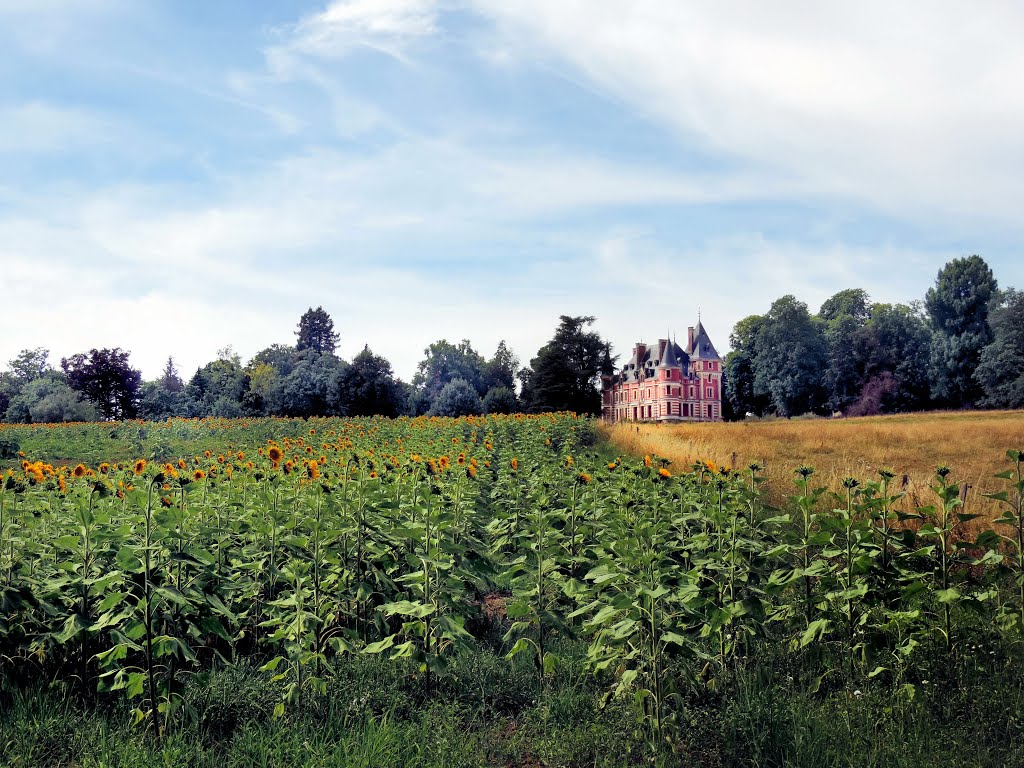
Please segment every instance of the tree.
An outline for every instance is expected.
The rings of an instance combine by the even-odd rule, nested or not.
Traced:
[[[522,399],[525,406],[531,413],[563,410],[591,414],[599,413],[601,405],[597,385],[601,374],[610,375],[615,371],[609,345],[596,332],[583,330],[596,320],[593,316],[572,317],[563,315],[552,339],[542,348],[531,362],[530,369],[522,372],[523,387]]]
[[[306,417],[331,414],[330,399],[331,383],[342,362],[330,353],[305,357],[282,382],[280,392],[280,408],[282,415],[294,417]]]
[[[334,354],[340,337],[334,330],[334,325],[330,315],[319,305],[315,310],[311,307],[301,316],[296,334],[297,338],[296,351],[301,351],[309,349],[321,354]]]
[[[138,405],[139,393],[141,385],[141,373],[129,365],[129,352],[117,348],[92,349],[87,353],[80,353],[61,360],[61,366],[72,389],[82,394],[95,405],[101,417],[106,420],[136,418]]]
[[[138,411],[139,418],[150,421],[158,421],[173,417],[187,417],[195,415],[196,405],[187,395],[184,389],[176,392],[167,390],[159,380],[143,383],[140,389],[140,397]]]
[[[726,356],[723,373],[723,416],[728,403],[728,410],[735,419],[742,419],[749,413],[760,416],[768,412],[771,407],[770,399],[763,395],[756,395],[754,391],[754,367],[755,345],[758,331],[763,321],[762,316],[752,315],[738,321],[730,335],[731,352]]]
[[[516,374],[520,367],[519,359],[507,346],[503,339],[499,344],[492,358],[484,364],[481,377],[481,388],[485,393],[496,388],[506,388],[514,391],[515,387]]]
[[[274,344],[256,354],[249,363],[250,368],[256,364],[266,364],[272,366],[280,376],[286,376],[292,371],[299,361],[298,351],[294,346],[279,344]]]
[[[53,370],[44,375],[35,378],[23,387],[19,394],[12,398],[4,416],[5,421],[19,423],[53,423],[85,421],[95,421],[98,417],[98,410],[90,403],[84,402],[77,392],[71,389],[60,375]]]
[[[832,411],[842,411],[856,400],[860,392],[862,384],[855,355],[855,336],[867,321],[870,315],[870,304],[868,294],[863,289],[847,289],[837,293],[824,302],[819,312],[819,320],[824,323],[824,334],[828,355],[828,365],[825,374],[825,387],[827,394],[827,408]]]
[[[490,388],[482,401],[484,412],[490,414],[508,414],[518,412],[520,405],[518,399],[514,390],[508,387],[502,386]]]
[[[173,357],[169,356],[161,376],[156,383],[168,393],[176,393],[181,392],[184,388],[184,384],[175,365]]]
[[[480,397],[473,385],[461,378],[456,378],[447,384],[436,397],[429,412],[430,416],[459,417],[469,415],[477,415],[483,413],[483,405]]]
[[[23,385],[42,377],[48,372],[52,370],[48,362],[49,350],[41,347],[32,349],[24,349],[12,360],[7,364],[14,379]]]
[[[248,379],[240,363],[239,357],[228,348],[218,352],[218,359],[213,361],[198,369],[189,382],[185,391],[189,399],[195,403],[196,415],[215,415],[215,405],[221,401],[221,412],[225,410],[223,403],[229,401],[241,403],[249,387]]]
[[[244,368],[244,374],[248,381],[248,387],[242,398],[242,408],[244,413],[251,415],[269,415],[276,412],[277,404],[279,400],[283,377],[279,370],[269,363],[257,361],[256,357]]]
[[[27,384],[53,371],[48,362],[49,351],[45,348],[23,349],[16,357],[8,362],[8,370],[0,374],[0,414],[4,413],[10,404],[11,400],[19,395]]]
[[[827,323],[832,321],[841,316],[847,316],[852,318],[860,325],[866,323],[870,315],[871,309],[871,303],[868,293],[862,289],[845,289],[837,293],[825,301],[819,310],[818,316],[823,321]]]
[[[993,339],[988,320],[989,303],[998,287],[994,274],[982,257],[973,255],[966,258],[955,259],[946,264],[938,273],[935,286],[926,293],[925,305],[935,333],[931,346],[929,376],[933,398],[943,405],[954,407],[971,405],[985,394],[973,375],[980,362],[982,351]]]
[[[821,325],[812,318],[805,303],[798,301],[790,294],[775,301],[758,329],[754,345],[754,396],[768,396],[776,413],[786,417],[819,410],[823,407],[825,399],[820,377],[827,364],[827,350]]]
[[[991,325],[994,335],[994,341],[982,351],[979,365],[975,373],[975,379],[983,387],[985,395],[982,404],[989,407],[1004,408],[1024,408],[1024,293],[1010,289],[1001,295],[991,314]]]
[[[339,415],[356,416],[369,416],[378,415],[393,417],[403,413],[406,393],[400,382],[394,377],[391,365],[385,358],[375,355],[366,344],[362,351],[354,357],[351,363],[341,365],[334,374],[329,398],[332,410]]]
[[[871,314],[866,324],[854,336],[854,356],[857,362],[861,389],[858,399],[846,412],[851,415],[914,411],[928,407],[930,402],[928,376],[931,334],[924,316],[912,306],[901,304],[879,304],[872,305]]]
[[[484,358],[474,350],[469,340],[465,338],[459,345],[454,345],[442,339],[428,346],[424,351],[425,358],[419,363],[412,384],[421,393],[420,402],[428,408],[446,385],[458,378],[469,383],[479,395],[487,390],[482,390],[482,376],[485,363]]]

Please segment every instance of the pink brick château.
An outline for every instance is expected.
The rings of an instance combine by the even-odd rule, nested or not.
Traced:
[[[684,351],[674,340],[660,339],[654,346],[637,342],[632,356],[619,373],[602,377],[602,417],[609,422],[632,421],[661,422],[699,421],[721,421],[722,361],[699,320],[697,326],[688,328],[688,344]]]

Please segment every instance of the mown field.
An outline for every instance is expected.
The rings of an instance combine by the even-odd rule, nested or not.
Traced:
[[[904,483],[898,459],[844,470],[802,454],[780,470],[789,455],[750,456],[714,454],[709,441],[689,456],[653,446],[604,442],[593,421],[562,414],[458,419],[205,420],[0,428],[0,766],[258,765],[451,766],[805,765],[810,766],[1024,765],[1024,647],[1024,482],[1017,433],[987,433],[987,451],[995,453],[984,488],[1004,494],[982,524],[954,466]],[[782,476],[797,482],[787,496],[775,486]],[[937,450],[921,462],[940,465],[946,456]]]
[[[969,486],[964,500],[968,512],[979,514],[982,522],[973,522],[967,527],[980,531],[983,522],[994,520],[1002,513],[1000,505],[984,496],[1001,489],[995,474],[1004,469],[1006,449],[1024,447],[1024,411],[961,411],[840,419],[773,420],[716,424],[686,424],[674,425],[626,424],[600,427],[602,434],[623,452],[658,454],[688,468],[696,459],[740,469],[752,462],[763,464],[768,498],[779,503],[793,492],[793,468],[803,465],[813,466],[820,483],[837,492],[846,476],[875,477],[879,469],[890,469],[896,474],[898,487],[906,493],[899,506],[907,511],[929,502],[936,466],[952,467],[961,483]]]

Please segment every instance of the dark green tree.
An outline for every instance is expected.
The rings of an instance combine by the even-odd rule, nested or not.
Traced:
[[[235,409],[227,407],[228,402],[241,403],[247,392],[249,383],[239,357],[229,347],[218,351],[218,358],[197,370],[186,387],[185,391],[188,398],[194,405],[195,416],[220,415]]]
[[[768,396],[776,414],[787,417],[821,410],[825,404],[825,391],[822,385],[822,372],[826,369],[828,358],[827,349],[821,324],[810,315],[806,304],[797,300],[790,294],[775,301],[759,327],[754,345],[754,396]]]
[[[331,388],[335,375],[344,364],[331,354],[307,355],[281,383],[279,406],[281,415],[296,417],[306,417],[331,414]]]
[[[610,353],[610,345],[594,331],[584,330],[596,320],[593,316],[576,317],[563,315],[552,339],[540,349],[527,370],[520,374],[523,382],[522,401],[529,412],[574,411],[578,413],[598,414],[601,406],[598,385],[601,375],[612,375],[615,364]]]
[[[17,397],[27,384],[53,371],[48,362],[49,350],[43,348],[23,349],[16,357],[8,362],[8,369],[0,374],[0,415],[6,411],[12,399]]]
[[[433,416],[456,417],[471,415],[477,415],[483,413],[483,405],[480,397],[473,385],[461,378],[456,378],[446,384],[433,402],[429,414]]]
[[[990,321],[994,336],[994,341],[982,351],[979,365],[975,373],[976,380],[983,387],[985,395],[981,403],[989,407],[1015,409],[1024,407],[1024,293],[1011,289],[1001,294],[992,311]]]
[[[486,361],[482,370],[480,387],[485,393],[496,388],[505,388],[515,391],[516,374],[520,367],[520,362],[518,358],[507,346],[503,339],[499,344],[492,358]]]
[[[731,352],[725,358],[723,376],[723,416],[727,413],[734,419],[742,419],[749,413],[760,416],[768,412],[771,407],[770,399],[763,395],[754,395],[754,361],[756,337],[763,320],[762,316],[752,315],[738,321],[730,335]]]
[[[993,339],[988,320],[989,303],[998,287],[994,274],[982,257],[973,255],[948,262],[938,273],[935,286],[926,293],[925,305],[935,333],[932,340],[929,373],[932,397],[940,404],[949,407],[968,406],[978,401],[985,394],[974,376],[980,361],[982,351]]]
[[[904,412],[924,409],[930,405],[928,374],[931,334],[926,320],[918,309],[904,304],[873,304],[868,322],[856,334],[854,340],[854,356],[857,361],[861,386],[857,401],[847,408],[848,415],[872,415],[877,413]]]
[[[490,388],[483,399],[483,408],[485,413],[492,414],[506,414],[515,413],[520,410],[520,404],[515,392],[512,388],[502,386]]]
[[[825,301],[820,308],[818,315],[821,320],[827,323],[842,316],[849,316],[862,325],[867,322],[871,312],[871,304],[869,294],[864,289],[845,289],[837,293]]]
[[[858,363],[855,353],[855,341],[857,333],[864,327],[870,315],[870,304],[868,294],[863,289],[847,289],[837,293],[822,304],[818,317],[824,324],[824,335],[828,353],[828,365],[824,379],[827,396],[827,408],[833,411],[843,411],[857,399],[862,385]]]
[[[142,380],[140,372],[129,365],[129,353],[118,348],[110,349],[92,349],[87,353],[80,353],[61,360],[61,367],[71,388],[93,403],[103,419],[130,419],[136,417]]]
[[[329,401],[334,414],[352,416],[367,416],[380,415],[390,417],[398,416],[404,411],[405,393],[401,383],[395,377],[390,363],[385,358],[374,354],[367,345],[349,364],[342,364],[335,373],[331,385]]]
[[[334,324],[330,315],[319,305],[316,309],[310,308],[301,316],[296,334],[297,338],[296,351],[312,350],[321,354],[334,354],[341,335],[334,332]]]
[[[173,358],[172,356],[168,358],[161,376],[156,383],[169,393],[176,393],[181,392],[184,388],[184,383],[181,379]]]
[[[69,387],[62,375],[51,370],[40,376],[34,378],[22,387],[18,394],[11,399],[4,415],[4,421],[19,423],[55,423],[75,421],[96,421],[100,416],[94,405],[84,400],[80,394]]]
[[[164,420],[171,417],[187,417],[195,415],[196,411],[195,403],[188,397],[184,389],[177,391],[170,391],[163,385],[161,380],[143,383],[140,390],[140,399],[138,413],[139,418],[151,421]]]
[[[292,371],[299,361],[299,355],[297,350],[294,346],[279,344],[274,344],[257,353],[249,363],[249,367],[258,364],[267,364],[273,367],[279,375],[286,376]]]
[[[420,408],[429,408],[444,387],[455,379],[461,379],[469,383],[479,395],[484,393],[483,384],[484,358],[474,350],[469,340],[465,339],[458,345],[453,345],[442,338],[424,350],[425,357],[418,365],[412,384],[419,392]]]

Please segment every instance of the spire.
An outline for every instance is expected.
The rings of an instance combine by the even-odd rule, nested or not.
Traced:
[[[710,339],[699,317],[697,326],[693,330],[690,354],[701,359],[706,359],[719,360],[720,357]]]
[[[665,349],[659,368],[677,368],[681,366],[675,352],[675,342],[671,340],[666,340]]]

